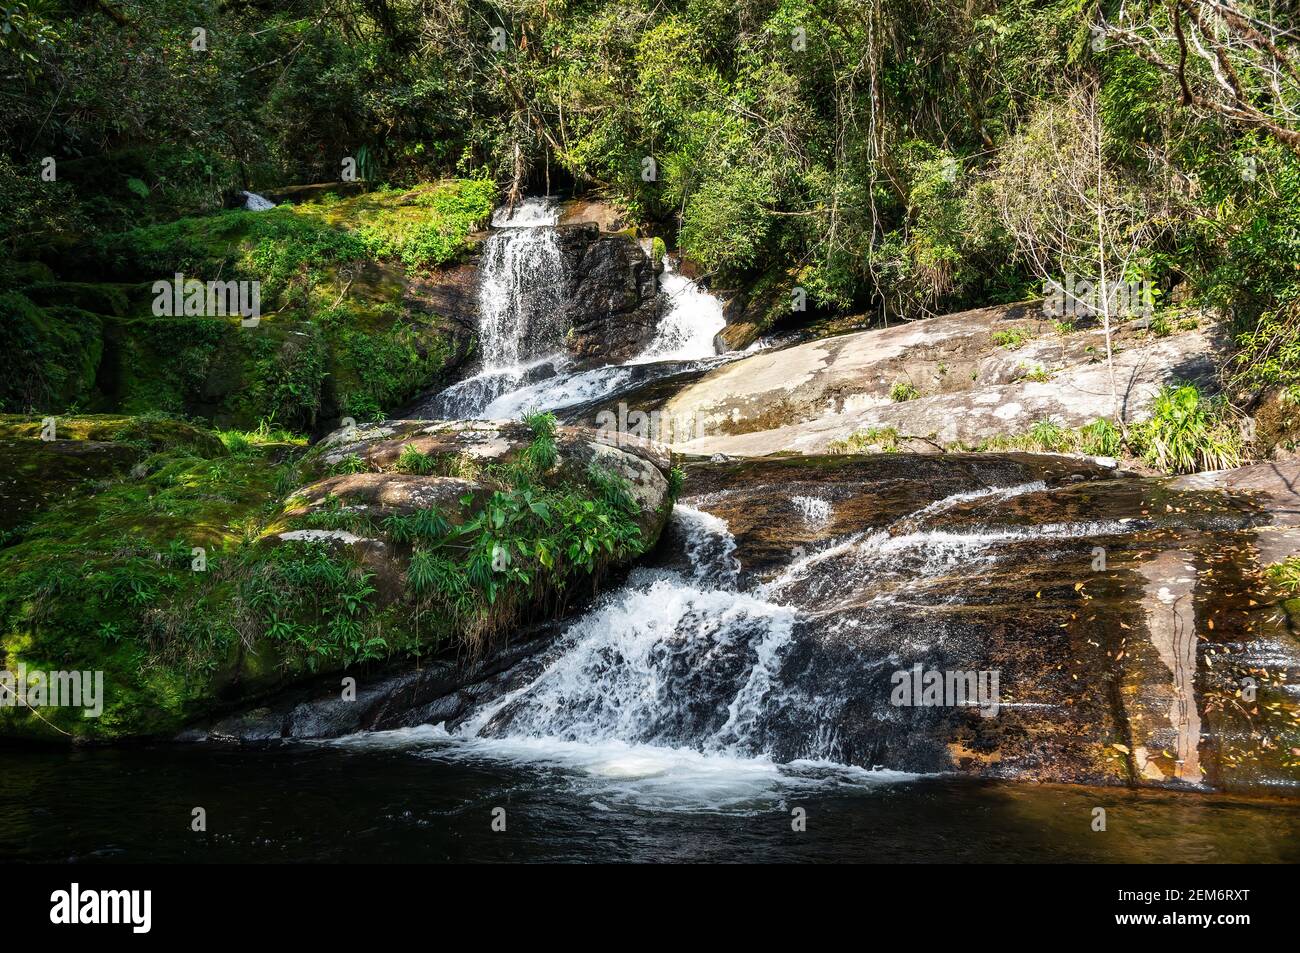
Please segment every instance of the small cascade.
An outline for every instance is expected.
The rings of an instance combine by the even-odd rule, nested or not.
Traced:
[[[943,762],[913,718],[938,717],[932,708],[905,716],[889,703],[890,674],[920,658],[939,657],[971,636],[947,607],[962,602],[964,591],[1023,550],[1126,534],[1133,526],[1119,521],[1060,522],[1021,526],[990,524],[948,529],[919,527],[940,513],[983,501],[992,504],[1044,489],[1039,482],[953,493],[875,531],[823,538],[812,552],[799,552],[765,581],[744,579],[734,536],[718,516],[678,503],[665,538],[671,550],[655,568],[637,568],[622,587],[576,621],[515,686],[481,705],[446,736],[455,749],[481,756],[559,762],[590,774],[616,770],[639,778],[688,768],[692,778],[707,765],[744,777],[748,764],[775,767],[784,782],[815,765],[870,772],[889,750],[888,768],[933,771]],[[797,505],[810,523],[830,519],[829,506],[811,496]]]
[[[665,256],[663,273],[660,280],[662,290],[669,300],[669,306],[657,329],[656,335],[644,352],[630,362],[637,364],[662,361],[688,361],[708,358],[716,355],[715,338],[726,326],[722,303],[694,282],[674,270],[670,259]]]
[[[565,334],[557,319],[563,303],[564,269],[557,231],[558,210],[549,199],[529,198],[512,210],[500,208],[493,216],[494,232],[484,244],[479,291],[480,326],[479,335],[484,374],[513,373],[525,362],[559,351]]]
[[[668,301],[654,338],[642,353],[626,363],[579,368],[564,346],[565,328],[561,320],[567,281],[557,225],[560,207],[551,199],[529,198],[513,208],[498,208],[492,218],[493,231],[483,247],[479,279],[479,343],[482,365],[477,373],[426,399],[413,415],[433,419],[514,419],[531,410],[559,410],[603,401],[628,390],[686,370],[702,369],[727,358],[719,357],[713,340],[725,326],[722,303],[666,263],[660,286]]]
[[[735,589],[734,542],[721,519],[678,504],[673,519],[682,524],[692,571],[689,577],[672,571],[639,570],[621,592],[571,626],[554,661],[531,683],[484,708],[462,728],[462,735],[473,737],[529,737],[598,744],[613,741],[744,757],[761,753],[760,729],[764,706],[773,690],[783,651],[794,633],[795,610]]]
[[[250,211],[263,211],[275,208],[276,204],[258,194],[247,191],[242,191],[238,193],[244,197],[244,209]]]

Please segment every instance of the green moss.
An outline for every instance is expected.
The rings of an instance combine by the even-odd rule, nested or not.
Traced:
[[[99,240],[94,268],[141,282],[141,290],[178,273],[203,280],[236,278],[261,282],[262,321],[249,329],[233,318],[156,317],[151,312],[152,291],[124,304],[116,297],[107,328],[108,353],[98,381],[97,407],[137,413],[157,411],[203,417],[221,426],[249,429],[263,418],[296,430],[310,430],[322,414],[369,419],[383,414],[436,382],[460,352],[450,341],[454,332],[439,317],[411,310],[404,302],[411,274],[454,261],[470,246],[469,234],[491,214],[493,187],[483,180],[458,180],[424,185],[408,191],[384,191],[261,212],[231,211],[141,228]],[[58,289],[68,298],[71,286],[64,282]]]
[[[62,409],[90,397],[103,348],[101,319],[94,314],[71,306],[40,307],[23,293],[0,294],[0,410],[18,411]]]
[[[122,316],[127,312],[130,286],[113,283],[68,282],[61,281],[44,281],[27,286],[24,292],[32,301],[41,306],[68,306],[101,315]]]
[[[38,515],[17,540],[0,551],[0,642],[8,668],[104,670],[108,705],[101,719],[83,719],[80,712],[58,709],[40,712],[68,732],[100,738],[171,730],[196,711],[209,707],[225,685],[241,674],[236,590],[241,556],[261,521],[270,517],[279,466],[263,456],[203,458],[181,449],[146,456],[134,474],[101,479],[96,492],[67,498]],[[0,709],[0,731],[43,734],[52,732],[40,719],[18,709]],[[203,548],[206,568],[195,572],[195,547]]]
[[[124,415],[74,415],[54,417],[54,434],[56,440],[116,441],[135,445],[148,450],[185,449],[201,456],[211,457],[225,455],[226,450],[220,440],[208,431],[183,421],[161,415],[136,416]],[[29,415],[0,414],[0,438],[40,440],[46,418]]]
[[[79,447],[122,454],[120,460],[72,493],[51,500],[0,547],[0,662],[10,669],[104,671],[106,700],[103,718],[85,719],[80,710],[0,708],[0,735],[108,740],[172,734],[187,722],[233,704],[243,704],[315,673],[429,651],[455,638],[460,648],[478,652],[499,632],[564,605],[568,586],[595,582],[609,564],[644,550],[638,508],[623,480],[596,468],[580,473],[557,466],[555,418],[543,413],[529,418],[534,440],[509,461],[489,464],[478,475],[486,492],[467,495],[450,505],[373,518],[334,501],[304,512],[291,494],[307,480],[307,453],[269,425],[253,433],[206,435],[220,449],[208,458],[181,444],[156,451],[176,422],[103,416],[70,420],[71,439],[47,443],[29,437],[31,420],[0,419],[19,455]],[[316,541],[287,541],[276,535],[290,528],[349,529],[385,540],[378,566],[357,548]],[[418,471],[460,469],[457,458],[418,460]]]

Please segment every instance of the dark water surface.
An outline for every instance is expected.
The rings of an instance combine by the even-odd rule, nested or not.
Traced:
[[[567,768],[442,758],[418,749],[289,745],[263,749],[206,746],[84,751],[9,751],[0,753],[0,859],[7,861],[146,862],[714,861],[1049,862],[1293,862],[1300,860],[1300,803],[1233,799],[1206,795],[987,783],[935,777],[760,797],[738,810],[667,809],[604,796]],[[207,832],[191,832],[191,810],[198,805],[207,811]],[[1091,831],[1093,808],[1107,811],[1107,831]],[[791,831],[792,809],[806,810],[806,832]],[[506,831],[492,831],[493,808],[506,809]]]

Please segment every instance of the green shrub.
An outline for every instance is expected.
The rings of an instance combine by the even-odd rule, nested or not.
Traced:
[[[1271,581],[1280,588],[1292,594],[1300,592],[1300,554],[1269,566],[1266,571]]]
[[[405,444],[402,449],[395,466],[398,471],[405,473],[421,475],[431,475],[438,471],[438,460],[432,456],[420,451],[412,444]]]
[[[1130,435],[1133,448],[1147,464],[1165,472],[1180,473],[1225,469],[1240,465],[1248,455],[1241,432],[1223,397],[1207,397],[1193,384],[1165,386],[1154,400],[1151,419],[1131,428]]]
[[[1032,333],[1028,329],[1021,327],[1014,327],[1009,329],[992,332],[991,339],[995,346],[1013,350],[1017,349],[1033,337]]]
[[[847,438],[829,443],[827,449],[830,454],[848,454],[874,452],[899,453],[900,433],[895,427],[877,428],[875,427],[853,433]]]
[[[921,395],[920,391],[911,382],[905,381],[898,381],[893,384],[890,391],[890,400],[896,402],[904,402],[919,398]]]

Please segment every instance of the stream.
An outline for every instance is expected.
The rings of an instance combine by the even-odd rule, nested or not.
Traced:
[[[1167,595],[1212,618],[1242,620],[1216,629],[1225,662],[1300,668],[1300,658],[1280,622],[1248,614],[1249,581],[1220,605],[1196,580],[1231,575],[1263,521],[1251,509],[1152,480],[1116,479],[1096,468],[1016,454],[695,462],[659,549],[532,656],[472,688],[474,706],[456,719],[323,741],[257,747],[173,746],[6,755],[0,796],[0,854],[21,860],[423,860],[1267,862],[1300,860],[1300,802],[1213,794],[1216,766],[1235,754],[1202,750],[1202,710],[1178,701],[1233,688],[1194,680],[1195,645],[1156,621]],[[530,198],[510,216],[500,211],[483,249],[479,295],[481,364],[472,375],[421,402],[411,417],[516,418],[530,409],[573,413],[737,358],[716,348],[722,304],[669,266],[660,278],[666,304],[652,342],[629,362],[582,366],[565,352],[555,289],[563,285],[553,204]],[[996,723],[968,706],[898,707],[889,694],[894,675],[923,665],[999,674]],[[1169,790],[1136,790],[1119,785],[1127,762],[1108,745],[1121,729],[1134,735],[1156,720],[1141,770],[1164,771]],[[1265,755],[1249,768],[1261,786],[1291,786],[1293,775]],[[1101,690],[1100,672],[1143,681],[1137,702]],[[208,810],[208,832],[189,831],[190,805]],[[1237,731],[1227,707],[1212,717],[1222,738]],[[965,777],[947,770],[954,756],[980,769]],[[1097,805],[1111,818],[1106,834],[1090,828]],[[30,789],[41,786],[40,811],[24,812]],[[1089,572],[1099,548],[1109,556],[1107,573]],[[1016,784],[1023,777],[1068,783]]]

